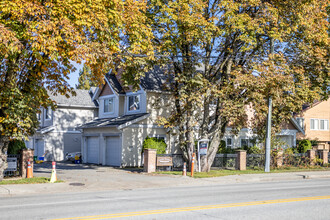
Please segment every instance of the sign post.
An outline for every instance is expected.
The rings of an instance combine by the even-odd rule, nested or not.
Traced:
[[[201,155],[207,155],[207,151],[208,147],[209,139],[202,139],[198,141],[198,158],[199,172],[201,172],[201,161],[200,159]]]

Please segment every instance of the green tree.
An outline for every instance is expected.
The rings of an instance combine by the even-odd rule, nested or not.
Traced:
[[[83,89],[87,90],[91,88],[89,87],[94,87],[98,86],[94,79],[93,80],[93,75],[91,71],[91,68],[84,64],[83,69],[80,70],[79,75],[78,81],[78,85],[76,85],[76,88],[79,89]]]
[[[267,100],[270,95],[273,99],[273,131],[278,131],[282,122],[288,120],[293,112],[299,111],[302,105],[318,98],[325,97],[329,94],[329,39],[327,31],[329,26],[326,9],[329,4],[328,0],[297,1],[229,0],[212,0],[208,1],[198,0],[187,1],[183,0],[176,1],[148,0],[148,14],[155,38],[154,42],[157,53],[167,55],[170,59],[166,59],[162,56],[158,56],[157,63],[171,63],[168,73],[173,81],[170,89],[174,95],[175,110],[171,118],[164,118],[159,121],[164,125],[179,130],[181,148],[186,160],[191,161],[195,137],[206,138],[210,140],[208,154],[202,158],[202,171],[209,171],[226,128],[230,124],[236,132],[245,126],[257,129],[261,137],[263,136],[267,112]],[[253,109],[253,116],[252,123],[248,124],[246,109]]]
[[[54,109],[55,105],[50,99],[45,89],[54,94],[63,94],[74,93],[67,81],[69,72],[76,70],[71,61],[79,63],[85,61],[87,65],[91,67],[95,79],[101,81],[106,70],[112,67],[113,59],[122,59],[120,54],[136,53],[152,55],[151,44],[148,43],[152,34],[143,21],[146,3],[137,1],[105,0],[95,0],[91,1],[79,0],[1,0],[0,5],[0,120],[0,182],[3,177],[3,171],[6,167],[6,153],[10,139],[23,139],[33,134],[38,125],[36,114],[40,106],[45,107],[50,106]],[[126,59],[121,65],[134,65],[134,60]]]

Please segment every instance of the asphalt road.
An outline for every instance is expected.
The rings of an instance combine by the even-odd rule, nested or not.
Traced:
[[[82,192],[58,194],[6,197],[0,199],[0,219],[109,219],[113,218],[124,219],[236,219],[314,219],[330,219],[330,179],[309,179],[296,181],[251,183],[241,183],[205,186],[156,188],[152,189],[117,190],[101,192]]]

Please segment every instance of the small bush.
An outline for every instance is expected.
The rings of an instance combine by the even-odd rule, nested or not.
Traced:
[[[260,154],[261,153],[261,149],[255,145],[251,147],[247,147],[247,148],[246,151],[247,149],[247,154]]]
[[[165,154],[167,146],[164,140],[163,139],[159,139],[154,137],[151,138],[147,136],[144,141],[143,144],[143,149],[157,149],[157,154]]]
[[[303,153],[308,152],[306,151],[312,148],[311,142],[308,140],[301,140],[298,145],[297,149],[299,153]]]
[[[20,140],[14,140],[10,141],[10,142],[8,146],[8,150],[7,153],[10,154],[20,154],[21,150],[26,149],[26,147],[24,141]]]
[[[221,140],[220,145],[219,145],[217,153],[220,154],[231,154],[235,152],[235,149],[227,148],[226,146],[226,142],[223,140]]]

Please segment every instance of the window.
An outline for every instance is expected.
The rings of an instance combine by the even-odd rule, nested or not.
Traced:
[[[249,146],[249,139],[243,138],[241,140],[241,145],[239,146],[244,147],[245,146]]]
[[[323,119],[311,119],[310,124],[310,129],[313,130],[329,130],[329,120]]]
[[[41,119],[41,113],[37,113],[37,120],[40,121]]]
[[[232,147],[232,138],[227,138],[226,141],[226,146],[228,147]]]
[[[52,111],[50,107],[49,107],[45,109],[45,118],[46,120],[50,120],[52,117]]]
[[[320,122],[320,130],[329,130],[329,120],[327,120],[321,119]]]
[[[110,99],[104,99],[104,113],[112,113],[114,110],[114,104],[113,100],[115,99],[111,98],[108,98]]]
[[[298,117],[297,116],[296,120],[299,125],[303,130],[304,128],[304,118]]]
[[[135,95],[133,96],[129,96],[128,99],[128,111],[136,111],[140,110],[140,95]]]

